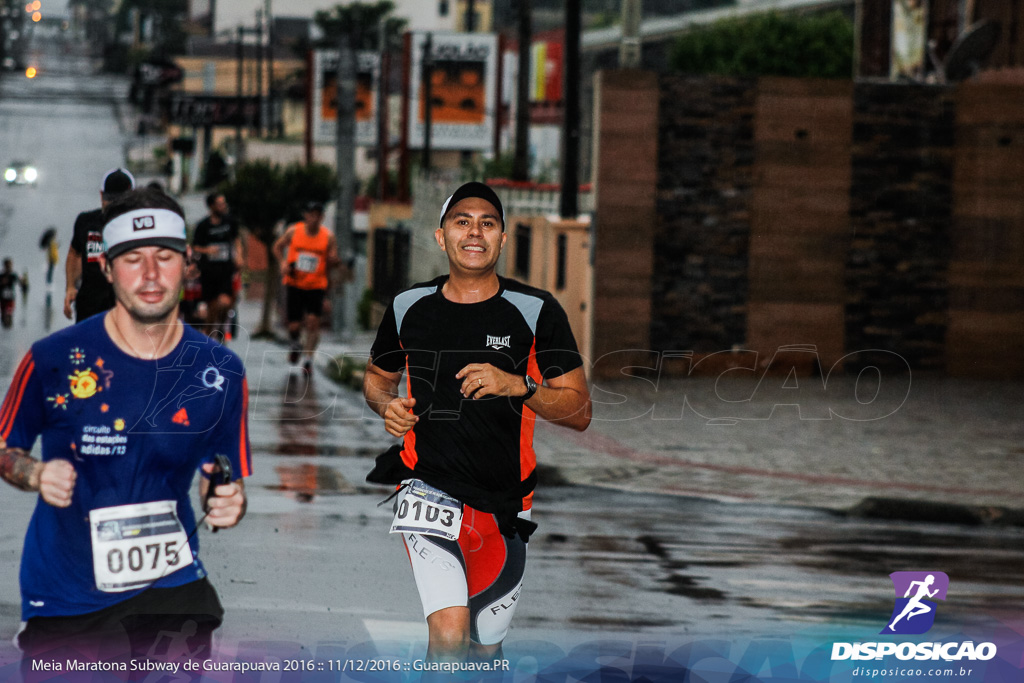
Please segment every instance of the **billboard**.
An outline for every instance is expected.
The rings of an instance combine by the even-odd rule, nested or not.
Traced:
[[[313,54],[313,66],[314,80],[311,106],[313,115],[313,140],[319,144],[333,144],[335,140],[337,120],[336,113],[338,50],[316,50]],[[362,146],[375,146],[377,142],[377,95],[379,80],[379,57],[377,53],[358,50],[355,54],[356,64],[356,84],[355,127],[356,144]]]
[[[562,79],[563,67],[563,43],[549,41],[547,42],[534,42],[531,47],[530,101],[536,103],[554,103],[561,102],[563,95]]]
[[[187,32],[193,35],[212,35],[214,23],[214,13],[213,0],[189,0],[188,7],[188,20],[186,28]]]
[[[432,33],[430,58],[431,108],[431,146],[435,149],[462,150],[488,150],[493,147],[498,78],[498,37],[491,34]],[[408,97],[409,117],[408,139],[410,148],[423,148],[426,111],[425,90],[423,86],[423,63],[427,32],[413,32],[408,43],[411,52]]]
[[[892,7],[891,71],[890,76],[893,80],[909,79],[917,80],[923,77],[926,63],[927,7],[926,0],[893,0]]]

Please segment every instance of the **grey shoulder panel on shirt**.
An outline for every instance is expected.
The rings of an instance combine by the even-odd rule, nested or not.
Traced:
[[[399,334],[401,334],[401,328],[403,319],[412,306],[422,298],[436,292],[437,286],[430,286],[411,289],[401,293],[395,297],[393,305],[396,321],[396,328]]]
[[[536,335],[538,319],[544,304],[544,300],[538,297],[514,291],[505,290],[502,294],[502,297],[514,305],[519,311],[530,328],[531,332]]]

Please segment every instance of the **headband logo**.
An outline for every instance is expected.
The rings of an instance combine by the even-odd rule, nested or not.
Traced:
[[[154,229],[156,226],[155,218],[151,215],[146,215],[133,218],[133,227],[134,231]]]

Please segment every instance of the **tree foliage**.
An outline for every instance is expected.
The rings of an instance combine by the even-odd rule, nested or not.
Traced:
[[[404,19],[389,16],[396,5],[390,0],[381,0],[373,3],[355,2],[344,5],[337,5],[328,10],[318,10],[314,15],[314,21],[324,34],[323,44],[327,47],[336,47],[339,38],[344,34],[349,36],[351,47],[356,50],[379,50],[380,27],[381,21],[385,20],[385,36],[390,46],[395,47],[407,24]]]
[[[254,160],[240,165],[236,170],[234,179],[220,187],[235,215],[263,244],[272,244],[276,237],[276,227],[279,222],[300,215],[302,207],[312,201],[327,203],[336,193],[338,180],[332,166],[320,163],[306,164],[295,163],[283,168],[266,160]]]
[[[725,19],[706,27],[695,29],[675,41],[670,56],[670,65],[675,71],[736,76],[760,76],[765,75],[798,77],[851,78],[853,69],[854,29],[852,22],[839,11],[822,14],[802,15],[771,12],[741,18]]]
[[[289,203],[289,199],[284,190],[283,173],[279,165],[262,160],[240,164],[235,171],[235,178],[220,187],[231,208],[232,212],[240,221],[257,239],[266,244],[273,243],[276,224],[285,217]]]
[[[231,207],[232,212],[251,233],[267,247],[268,269],[260,329],[256,332],[257,336],[272,334],[272,313],[276,299],[278,267],[270,248],[277,236],[276,226],[282,221],[297,216],[302,207],[312,201],[326,203],[337,191],[337,177],[332,166],[316,163],[307,165],[296,163],[283,168],[266,160],[257,160],[239,165],[235,172],[235,178],[219,187]]]

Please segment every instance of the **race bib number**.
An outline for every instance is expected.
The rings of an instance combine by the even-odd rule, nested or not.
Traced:
[[[209,246],[214,247],[214,251],[208,257],[210,262],[227,262],[231,260],[231,245],[226,243],[216,243]]]
[[[319,257],[315,254],[303,252],[298,255],[295,265],[297,271],[305,273],[316,273],[319,263]]]
[[[186,534],[176,514],[176,501],[169,500],[94,509],[89,514],[95,582],[98,589],[103,592],[116,593],[144,587],[163,577],[191,564],[193,558]]]
[[[453,541],[457,540],[459,536],[463,511],[462,503],[443,492],[426,484],[419,480],[411,480],[399,497],[390,533],[402,533],[409,532],[438,537]]]

